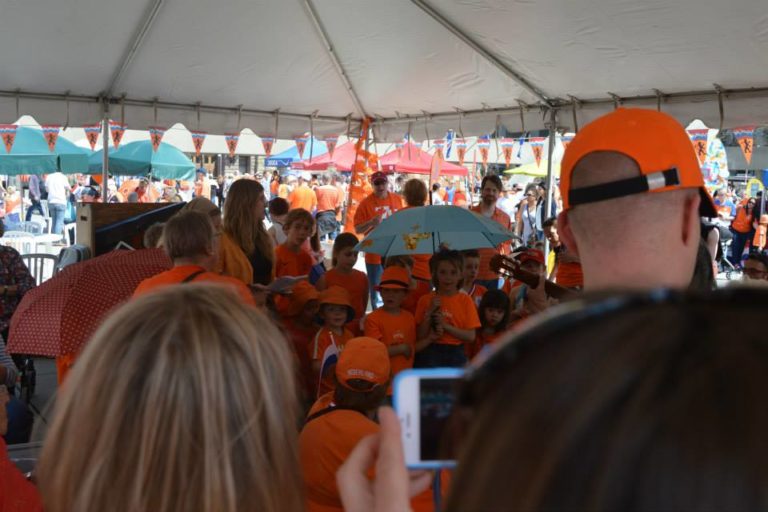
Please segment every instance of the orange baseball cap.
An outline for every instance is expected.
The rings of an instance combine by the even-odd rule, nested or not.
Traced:
[[[353,389],[348,385],[348,381],[355,379],[366,381],[375,386],[384,385],[389,381],[391,371],[389,354],[386,346],[381,341],[368,337],[357,337],[348,341],[341,352],[335,370],[337,381],[343,386],[349,389]]]
[[[339,286],[331,286],[319,293],[320,306],[328,304],[346,306],[348,313],[348,317],[347,322],[351,321],[354,317],[355,313],[354,309],[351,303],[349,292],[345,289]]]
[[[297,282],[291,289],[291,293],[286,296],[277,296],[275,300],[278,311],[282,316],[289,317],[298,315],[307,303],[312,300],[318,300],[319,294],[315,288],[309,282],[301,280]]]
[[[707,217],[717,217],[713,201],[706,189],[695,150],[684,127],[668,114],[648,109],[621,108],[597,119],[580,130],[567,147],[561,165],[560,187],[564,211],[574,206],[648,192],[663,192],[691,188],[698,188],[702,196],[700,214]],[[584,156],[597,151],[610,151],[620,153],[636,161],[642,176],[576,189],[570,187],[573,169]]]
[[[410,279],[408,271],[402,267],[394,266],[390,266],[383,271],[380,283],[376,288],[377,290],[384,289],[399,289],[410,290]]]

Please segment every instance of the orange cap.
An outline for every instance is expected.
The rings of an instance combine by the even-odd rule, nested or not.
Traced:
[[[351,302],[350,296],[348,291],[340,286],[335,285],[329,287],[321,292],[319,293],[320,306],[327,304],[346,306],[348,310],[348,317],[347,322],[351,321],[354,318],[355,312]]]
[[[706,189],[695,150],[684,127],[667,114],[653,110],[620,108],[597,119],[580,130],[567,147],[561,165],[560,187],[564,210],[577,205],[611,199],[644,192],[662,192],[690,188],[699,188],[702,198],[700,212],[702,216],[717,217],[714,204]],[[641,176],[572,190],[570,186],[573,169],[584,156],[596,151],[610,151],[620,153],[634,160],[640,169]]]
[[[410,277],[408,271],[401,267],[395,266],[391,266],[384,269],[381,278],[380,283],[376,288],[379,290],[384,288],[389,289],[399,289],[410,290]]]
[[[335,371],[338,383],[349,389],[348,381],[355,379],[366,381],[374,385],[385,385],[390,379],[390,361],[387,347],[381,341],[368,337],[358,337],[347,341],[339,356]]]
[[[297,282],[291,289],[291,294],[284,297],[280,296],[276,297],[276,305],[281,316],[290,317],[298,315],[309,300],[318,300],[319,294],[315,288],[309,282],[301,280]]]
[[[528,261],[533,261],[542,265],[545,265],[545,260],[544,253],[537,249],[526,249],[519,253],[516,257],[517,261],[522,264]]]

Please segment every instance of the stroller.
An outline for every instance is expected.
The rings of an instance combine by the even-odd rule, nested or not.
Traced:
[[[728,256],[731,252],[731,248],[733,239],[731,233],[726,229],[720,229],[720,234],[718,254],[716,260],[718,264],[718,269],[720,272],[724,272],[727,280],[732,280],[735,273],[738,278],[741,273],[741,268],[733,265]],[[727,235],[724,236],[723,231],[727,231]]]

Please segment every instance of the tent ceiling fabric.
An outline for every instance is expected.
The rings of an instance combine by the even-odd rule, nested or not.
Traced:
[[[109,96],[111,117],[138,129],[176,124],[219,134],[249,128],[257,134],[274,134],[287,139],[312,129],[317,136],[355,132],[361,110],[373,117],[377,141],[399,140],[410,129],[417,139],[437,139],[450,127],[468,136],[492,132],[499,123],[514,131],[544,128],[547,107],[559,108],[559,125],[573,129],[614,108],[611,92],[625,105],[657,108],[656,89],[661,93],[661,107],[685,124],[697,117],[713,128],[721,125],[716,83],[725,88],[723,127],[762,122],[768,117],[768,15],[764,0],[739,0],[730,3],[719,0],[576,0],[570,1],[442,0],[235,0],[216,4],[203,0],[42,0],[31,2],[0,0],[0,121],[7,122],[21,114],[32,114],[40,123],[83,125],[97,122],[103,115],[100,99],[120,69],[124,68]],[[124,61],[154,6],[157,11],[130,60]],[[542,93],[549,105],[513,76],[518,75]],[[571,97],[579,98],[574,124]],[[528,106],[521,121],[519,101]],[[118,102],[123,93],[126,98],[124,108]]]

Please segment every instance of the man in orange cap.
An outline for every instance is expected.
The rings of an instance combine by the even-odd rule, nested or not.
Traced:
[[[563,241],[581,260],[586,291],[612,288],[643,289],[658,287],[685,288],[691,281],[700,238],[700,216],[716,217],[714,205],[705,188],[695,151],[684,128],[669,115],[652,110],[638,109],[619,109],[585,126],[569,144],[562,161],[560,186],[563,205],[558,221]]]
[[[373,192],[363,200],[358,206],[354,216],[354,224],[356,235],[366,235],[374,229],[385,219],[403,207],[401,196],[388,191],[388,179],[385,173],[378,171],[371,174],[371,182],[374,188]],[[369,289],[371,304],[374,309],[380,304],[379,297],[376,290],[383,272],[381,255],[365,253],[366,272],[369,282]]]

